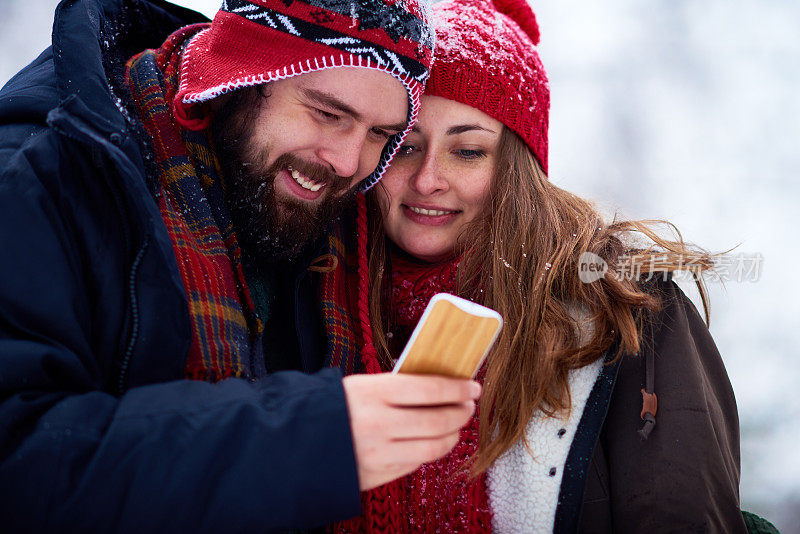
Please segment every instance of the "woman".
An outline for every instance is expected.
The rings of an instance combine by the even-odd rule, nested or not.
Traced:
[[[591,204],[551,184],[546,178],[549,87],[536,51],[539,30],[527,2],[475,0],[466,2],[437,4],[437,59],[424,97],[418,122],[381,182],[359,206],[358,274],[352,269],[354,260],[333,247],[345,264],[345,282],[360,286],[356,295],[346,292],[334,272],[327,275],[324,298],[338,303],[360,319],[363,371],[389,371],[431,296],[442,291],[455,293],[500,311],[504,318],[504,329],[479,374],[485,388],[475,418],[462,430],[461,441],[449,455],[404,478],[363,494],[363,516],[333,529],[343,532],[546,532],[624,532],[652,530],[744,532],[738,501],[739,454],[737,413],[733,393],[716,347],[696,310],[666,273],[688,262],[697,273],[712,267],[712,257],[659,237],[645,221],[605,223]],[[608,267],[604,278],[588,268],[588,264]],[[333,350],[332,365],[342,365],[347,358]],[[642,246],[636,235],[649,237],[652,247]]]

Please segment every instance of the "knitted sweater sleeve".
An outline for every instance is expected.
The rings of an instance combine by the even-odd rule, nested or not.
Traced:
[[[596,449],[588,477],[581,522],[581,532],[650,532],[671,531],[694,532],[745,532],[739,506],[739,425],[735,398],[722,359],[706,326],[693,305],[673,281],[658,284],[664,305],[645,331],[643,351],[653,351],[655,364],[655,392],[658,397],[656,426],[646,441],[637,432],[641,427],[642,389],[645,385],[645,354],[625,358],[622,362],[606,420]]]

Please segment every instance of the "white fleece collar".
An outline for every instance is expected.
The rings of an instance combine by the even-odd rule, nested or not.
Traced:
[[[516,444],[493,464],[487,472],[487,491],[493,516],[492,521],[493,533],[529,533],[552,532],[564,467],[587,401],[602,368],[605,359],[601,358],[591,364],[570,372],[568,378],[571,401],[570,417],[545,417],[541,411],[537,411],[527,425],[525,433],[530,451],[522,441]]]

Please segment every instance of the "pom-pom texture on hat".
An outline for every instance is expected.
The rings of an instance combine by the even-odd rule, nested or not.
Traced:
[[[529,4],[524,0],[494,0],[494,5],[497,10],[512,19],[529,37],[534,45],[538,45],[540,37],[538,24]]]
[[[502,122],[521,137],[530,148],[546,174],[548,165],[549,85],[546,74],[535,47],[539,41],[539,28],[533,11],[525,0],[453,0],[433,5],[433,23],[437,34],[436,59],[425,91],[425,95],[440,96],[469,105]]]

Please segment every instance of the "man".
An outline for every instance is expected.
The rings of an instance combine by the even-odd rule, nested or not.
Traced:
[[[480,387],[469,381],[387,375],[342,377],[335,370],[318,372],[335,337],[322,335],[314,283],[307,267],[324,248],[323,230],[359,189],[375,184],[412,123],[433,50],[424,13],[415,2],[296,0],[227,0],[209,28],[195,13],[155,0],[78,0],[62,2],[56,13],[52,46],[0,91],[0,398],[0,522],[7,531],[257,531],[318,525],[359,514],[359,491],[380,485],[448,452],[471,413]]]

